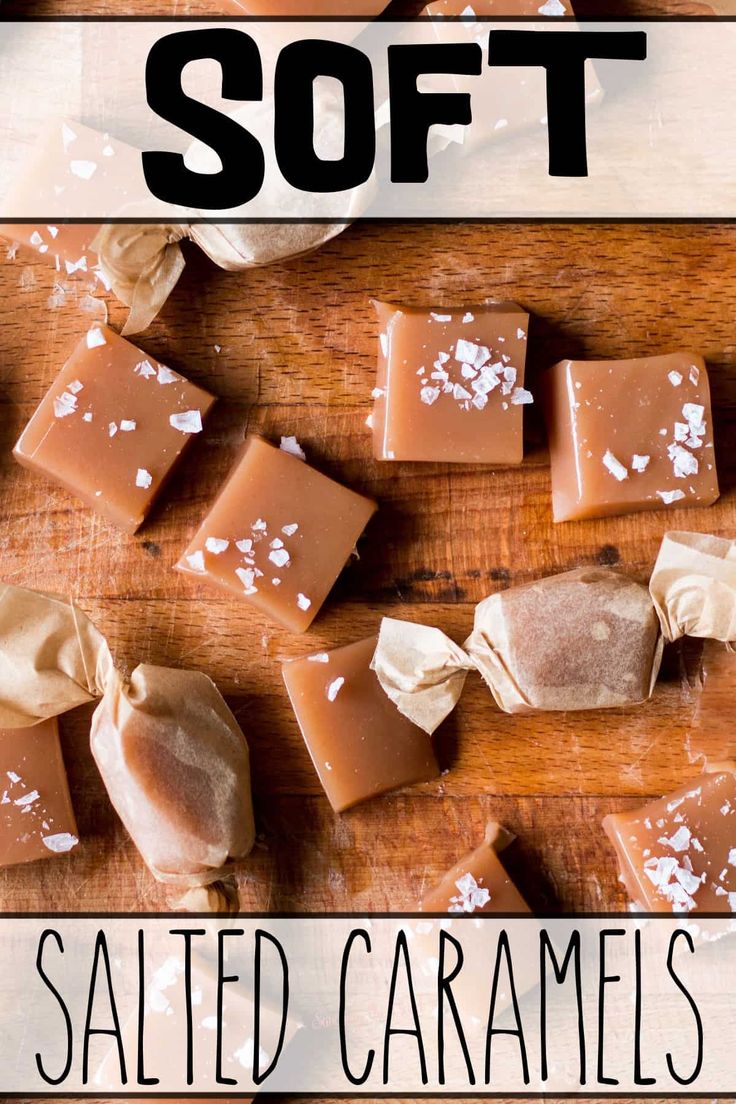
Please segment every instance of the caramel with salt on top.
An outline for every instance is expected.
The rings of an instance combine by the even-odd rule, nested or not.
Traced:
[[[215,400],[211,395],[138,349],[106,326],[93,326],[81,340],[19,438],[13,453],[19,463],[52,479],[122,529],[133,533],[143,522],[169,474],[192,439],[202,430],[203,422]]]
[[[79,218],[98,218],[101,212],[113,212],[125,206],[133,173],[140,175],[140,151],[73,120],[57,118],[45,124],[27,161],[22,165],[4,202],[4,208],[14,218],[33,218],[33,223],[0,223],[0,236],[21,248],[24,254],[51,265],[61,274],[90,273],[104,285],[108,282],[98,269],[98,258],[93,246],[101,224],[60,222],[47,224],[37,222],[39,217],[51,219],[59,210],[73,212]]]
[[[244,599],[291,631],[304,632],[309,627],[349,558],[360,535],[376,509],[375,503],[330,479],[304,462],[301,450],[294,438],[283,438],[281,449],[259,437],[252,434],[215,502],[175,569],[201,578]]]
[[[483,843],[453,866],[436,886],[423,896],[420,907],[422,912],[443,913],[459,913],[494,912],[527,914],[531,911],[506,871],[498,854],[512,842],[513,836],[495,822],[489,822]]]
[[[526,131],[546,134],[547,110],[544,74],[532,67],[521,69],[493,68],[485,64],[481,73],[470,77],[427,78],[433,91],[453,91],[469,93],[472,99],[473,122],[469,126],[457,128],[456,134],[461,142],[464,155],[473,154],[485,145]],[[575,15],[570,0],[433,0],[420,13],[431,18],[435,36],[440,43],[478,42],[487,57],[489,31],[493,28],[509,29],[509,22],[493,24],[495,18],[538,18],[538,23],[526,22],[517,26],[526,31],[541,30],[552,20]],[[603,94],[592,63],[588,60],[585,67],[585,103],[591,106],[601,101]]]
[[[524,377],[529,315],[514,303],[483,304],[459,308],[415,308],[375,302],[379,325],[379,357],[373,416],[374,456],[382,460],[464,462],[515,465],[523,460],[523,407],[534,400],[524,386]]]
[[[736,912],[736,778],[732,765],[707,773],[671,794],[630,812],[611,814],[603,820],[603,827],[617,853],[621,879],[633,904],[647,912],[688,912],[696,909],[708,912]]]
[[[0,867],[46,858],[71,851],[79,842],[60,745],[57,722],[55,718],[27,729],[0,729]]]
[[[703,358],[685,351],[669,355],[617,361],[561,361],[546,374],[545,394],[551,461],[553,518],[556,522],[622,514],[636,511],[713,504],[719,494],[713,443],[713,429],[708,376]]]
[[[323,787],[334,810],[340,812],[370,798],[404,786],[433,779],[440,774],[430,738],[400,714],[385,694],[370,666],[377,639],[372,637],[344,647],[287,662],[283,666],[283,676],[302,734]]]

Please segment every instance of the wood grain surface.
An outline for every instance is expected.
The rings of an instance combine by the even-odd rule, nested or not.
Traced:
[[[720,225],[459,225],[362,223],[354,226],[315,255],[243,274],[222,273],[191,248],[184,277],[160,317],[139,340],[143,348],[217,394],[222,400],[149,523],[133,538],[121,534],[68,496],[13,464],[11,447],[83,329],[108,306],[112,325],[123,323],[123,308],[77,279],[64,280],[64,305],[49,305],[57,277],[47,266],[0,258],[0,578],[72,596],[106,633],[121,665],[142,661],[202,668],[216,680],[240,720],[252,750],[259,841],[239,880],[245,910],[411,910],[426,887],[481,838],[487,817],[500,819],[519,836],[508,863],[532,907],[553,912],[626,908],[600,818],[678,785],[699,772],[702,754],[721,759],[730,751],[728,734],[711,737],[694,724],[698,698],[695,655],[672,651],[652,702],[632,711],[514,718],[499,714],[479,680],[470,680],[460,707],[436,735],[439,758],[447,772],[438,782],[375,801],[339,817],[332,814],[306,752],[281,681],[280,660],[373,634],[384,613],[438,625],[460,640],[471,626],[474,603],[496,590],[581,564],[610,564],[646,580],[665,529],[679,526],[736,536],[736,336],[736,229]],[[537,412],[529,415],[525,464],[512,470],[376,463],[365,424],[374,379],[376,332],[369,296],[443,303],[493,296],[517,300],[530,310],[530,387],[544,368],[563,356],[617,357],[662,353],[685,346],[703,353],[710,368],[722,498],[715,507],[553,526],[547,454]],[[360,560],[347,569],[309,634],[298,638],[274,627],[251,608],[170,570],[217,491],[247,430],[296,435],[316,467],[377,499],[381,507],[360,545]],[[25,911],[163,910],[167,903],[110,808],[88,748],[89,709],[62,718],[62,737],[83,844],[72,856],[0,871],[0,909]],[[170,13],[166,0],[74,0],[74,14]],[[5,15],[70,13],[60,0],[17,0],[3,4]],[[216,12],[216,0],[175,4],[177,14]],[[643,0],[625,9],[652,15],[664,6]],[[621,4],[594,1],[596,14],[620,14]]]

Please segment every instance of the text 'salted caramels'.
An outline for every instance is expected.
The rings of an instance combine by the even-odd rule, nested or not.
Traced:
[[[421,904],[421,911],[436,913],[446,912],[459,914],[480,912],[529,913],[530,909],[507,873],[498,855],[513,839],[512,835],[495,822],[490,822],[486,829],[484,842],[450,869],[437,886],[424,895]]]
[[[28,729],[0,729],[0,867],[36,860],[71,851],[79,842],[60,745],[57,721],[52,719]]]
[[[290,438],[292,451],[275,447],[258,436],[250,436],[238,461],[205,520],[176,567],[189,575],[199,576],[243,598],[291,631],[302,632],[309,627],[343,568],[377,505],[320,473],[294,454],[299,448]]]
[[[709,912],[736,912],[736,776],[732,769],[720,769],[708,773],[669,795],[635,810],[606,816],[603,826],[617,853],[622,882],[635,905],[647,911],[689,912],[696,909]]]
[[[551,457],[553,515],[556,522],[670,507],[705,506],[712,504],[719,494],[713,443],[713,430],[708,376],[703,358],[685,351],[670,355],[618,361],[561,361],[546,376],[546,405]]]
[[[94,326],[79,343],[25,429],[13,451],[17,462],[52,479],[125,531],[133,532],[141,525],[173,467],[193,437],[201,431],[205,417],[215,401],[212,396],[146,354],[105,326]]]
[[[401,715],[382,690],[370,666],[377,639],[372,637],[347,646],[285,663],[283,667],[284,680],[303,736],[322,784],[334,810],[340,812],[362,801],[398,788],[438,777],[439,770],[429,737]]]
[[[476,305],[463,308],[414,308],[376,302],[380,332],[378,368],[373,416],[374,456],[383,460],[474,462],[504,465],[518,465],[523,459],[523,407],[534,400],[524,386],[524,377],[529,315],[514,303]]]

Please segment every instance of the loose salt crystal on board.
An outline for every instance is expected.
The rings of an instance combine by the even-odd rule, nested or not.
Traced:
[[[94,327],[87,332],[87,347],[90,349],[103,346],[107,343],[104,335],[98,327]]]
[[[183,433],[190,434],[198,433],[202,431],[202,425],[201,412],[197,409],[174,414],[170,416],[169,421],[170,425],[175,429]]]
[[[40,233],[36,229],[30,236],[30,243],[35,246],[39,246],[43,244],[43,239]]]
[[[303,594],[298,592],[297,597],[297,604],[300,610],[306,611],[310,608],[312,603],[310,599]]]
[[[140,375],[144,378],[150,378],[156,375],[156,370],[148,360],[144,360],[135,366],[134,371],[135,373]]]
[[[647,468],[650,462],[650,456],[646,455],[634,454],[632,457],[631,467],[637,472],[644,472]]]
[[[373,429],[374,425],[374,418],[372,413],[366,417],[364,425],[365,424],[369,429]]]
[[[164,365],[158,367],[157,380],[160,385],[169,385],[179,381],[180,377],[170,369]]]
[[[55,834],[42,837],[42,841],[47,848],[54,853],[65,853],[70,851],[79,844],[79,839],[75,836],[69,833],[57,833]]]
[[[278,548],[269,553],[269,560],[278,567],[282,567],[287,566],[290,562],[289,552],[283,548]]]
[[[610,450],[607,450],[602,459],[603,464],[606,468],[618,481],[622,481],[628,478],[628,471],[624,465],[614,456]]]
[[[87,271],[87,260],[86,256],[83,256],[76,261],[65,259],[65,268],[68,275],[71,275],[78,271]]]
[[[523,388],[516,388],[513,393],[511,399],[511,405],[525,405],[534,403],[533,395],[527,390]]]
[[[673,387],[677,387],[681,385],[683,381],[683,376],[677,371],[674,370],[668,373],[668,379]]]
[[[329,663],[329,657],[327,653],[323,652],[312,655],[308,657],[308,661],[312,662],[325,663]]]
[[[228,549],[230,542],[224,539],[212,537],[208,537],[205,543],[205,547],[207,551],[215,555],[220,555]]]
[[[216,343],[213,347],[216,354],[220,354],[222,350],[222,346]]]
[[[298,458],[303,461],[306,461],[306,455],[295,436],[282,436],[280,442],[280,449],[285,452]]]
[[[661,498],[664,504],[668,505],[685,498],[685,491],[679,490],[665,491],[656,491],[657,495]]]
[[[120,427],[119,427],[122,432],[132,432],[136,430],[137,424],[135,420],[125,419],[120,421]]]
[[[140,468],[137,470],[136,481],[136,486],[140,488],[147,489],[152,485],[152,474],[145,469]]]
[[[344,677],[339,676],[328,685],[326,695],[330,702],[334,702],[338,694],[342,688],[345,682]]]
[[[96,162],[85,160],[72,160],[70,163],[70,170],[72,174],[83,180],[87,181],[91,179],[97,169]]]

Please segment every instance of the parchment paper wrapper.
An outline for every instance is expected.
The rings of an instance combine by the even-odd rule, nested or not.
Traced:
[[[697,533],[673,531],[665,534],[650,581],[650,591],[665,639],[675,641],[686,635],[715,640],[731,644],[736,643],[736,541]]]
[[[654,609],[647,588],[629,578],[605,568],[581,568],[490,596],[476,607],[473,631],[461,649],[439,630],[392,619],[383,620],[372,665],[385,692],[405,716],[431,735],[459,701],[468,671],[475,669],[482,675],[500,709],[508,713],[587,710],[632,705],[650,698],[660,666],[663,646]]]
[[[187,891],[179,904],[196,911],[233,911],[233,883],[220,883],[251,850],[255,839],[250,782],[249,754],[244,735],[213,682],[203,673],[140,664],[128,679],[115,669],[107,642],[91,621],[68,601],[10,585],[0,587],[0,727],[26,728],[89,701],[101,699],[92,717],[91,748],[111,800],[151,872],[160,881]]]
[[[240,271],[283,261],[314,251],[339,234],[366,209],[375,191],[375,177],[363,186],[334,196],[335,209],[339,211],[340,221],[313,223],[254,222],[246,224],[183,222],[177,225],[105,225],[94,242],[102,270],[117,297],[131,310],[122,334],[129,335],[143,331],[153,321],[177,283],[185,265],[180,243],[187,238],[199,246],[217,266],[228,271]],[[319,155],[326,160],[343,156],[342,100],[317,81],[315,91]],[[268,162],[261,194],[269,197],[269,211],[277,210],[292,219],[316,217],[315,197],[292,187],[282,178],[272,157]],[[244,126],[268,148],[273,136],[273,106],[270,100],[233,111],[229,115]],[[211,148],[196,141],[185,154],[188,167],[203,174],[219,171],[220,161]],[[213,212],[190,211],[188,217],[213,218]],[[248,208],[249,217],[258,218],[257,198]],[[136,211],[125,209],[120,217],[131,217]]]

